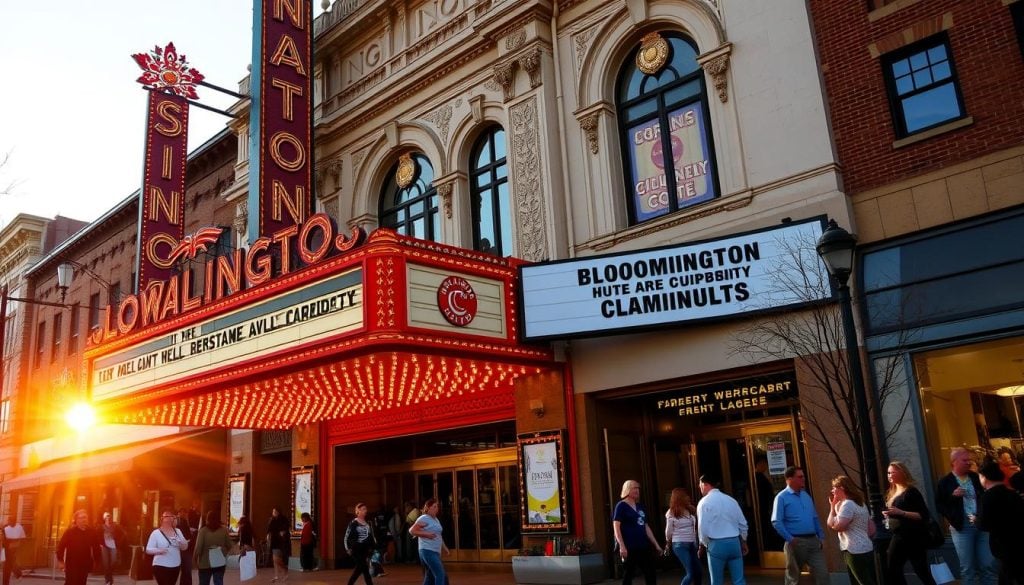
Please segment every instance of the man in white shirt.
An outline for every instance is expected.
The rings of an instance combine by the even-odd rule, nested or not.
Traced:
[[[16,521],[13,515],[8,515],[6,523],[4,526],[4,548],[5,560],[3,568],[3,576],[2,581],[3,585],[9,585],[12,573],[18,580],[22,576],[20,568],[17,564],[17,555],[20,544],[27,536],[25,531],[22,525]]]
[[[736,500],[729,496],[720,492],[718,488],[719,480],[707,473],[700,477],[699,486],[703,496],[697,505],[698,533],[700,544],[699,555],[707,554],[712,585],[725,585],[724,571],[727,566],[733,585],[746,585],[743,570],[743,557],[748,551],[747,542],[748,524]]]

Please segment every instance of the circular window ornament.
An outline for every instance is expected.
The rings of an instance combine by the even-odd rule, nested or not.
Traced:
[[[455,276],[448,276],[442,281],[437,290],[438,308],[446,320],[453,325],[463,327],[472,322],[477,312],[477,297],[471,285],[466,279]]]
[[[416,163],[408,152],[407,153],[400,156],[397,170],[396,171],[396,182],[399,187],[404,189],[410,186],[414,179],[416,172]]]
[[[663,68],[667,61],[669,52],[669,43],[657,32],[652,32],[644,36],[641,40],[641,45],[636,57],[636,63],[638,68],[644,73],[648,75],[654,75]]]

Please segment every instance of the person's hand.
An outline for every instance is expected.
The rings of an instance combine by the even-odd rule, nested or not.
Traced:
[[[888,512],[887,516],[902,517],[906,516],[906,512],[901,509],[893,507],[888,508]],[[882,513],[885,514],[885,512]]]
[[[965,490],[961,487],[957,487],[957,488],[953,490],[952,495],[958,497],[963,497],[965,493]]]
[[[620,557],[622,561],[626,560],[628,556],[628,552],[627,550],[624,546],[620,546]]]
[[[655,548],[657,551],[658,555],[661,555],[667,551],[667,549],[662,549],[659,544],[658,546],[656,543]]]
[[[834,509],[839,501],[839,500],[836,493],[833,491],[829,496],[829,502]]]
[[[697,553],[698,558],[702,558],[705,556],[706,552],[707,549],[705,545],[701,544],[698,548]]]
[[[57,562],[57,566],[60,571],[65,571],[65,564],[63,560],[58,559]]]
[[[749,548],[746,541],[741,539],[741,552],[743,556],[745,556],[749,553]]]
[[[824,540],[819,540],[819,549],[822,550],[823,550],[824,544]]]

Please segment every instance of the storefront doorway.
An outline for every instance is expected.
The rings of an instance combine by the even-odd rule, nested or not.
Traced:
[[[792,423],[787,419],[777,419],[773,421],[761,421],[752,424],[734,425],[712,429],[701,429],[700,433],[694,435],[691,450],[694,462],[692,484],[696,485],[701,474],[709,473],[721,478],[721,490],[738,500],[749,525],[748,543],[751,551],[746,558],[747,564],[770,568],[784,568],[783,542],[771,525],[772,504],[776,493],[785,487],[783,474],[786,467],[799,464],[798,450],[794,448],[796,439]]]

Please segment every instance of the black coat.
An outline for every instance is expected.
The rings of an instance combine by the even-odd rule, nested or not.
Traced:
[[[1012,555],[1021,555],[1024,547],[1024,499],[1017,493],[1000,483],[986,490],[980,498],[984,506],[984,513],[979,518],[978,522],[980,529],[990,532],[990,548],[994,556],[1005,561]]]
[[[959,483],[955,475],[951,472],[938,481],[936,493],[936,502],[939,513],[944,516],[952,527],[958,531],[962,531],[965,521],[962,497],[954,496],[953,492],[959,487]],[[982,495],[984,491],[977,473],[967,472],[975,491],[977,506],[976,516],[980,516],[982,508]]]

